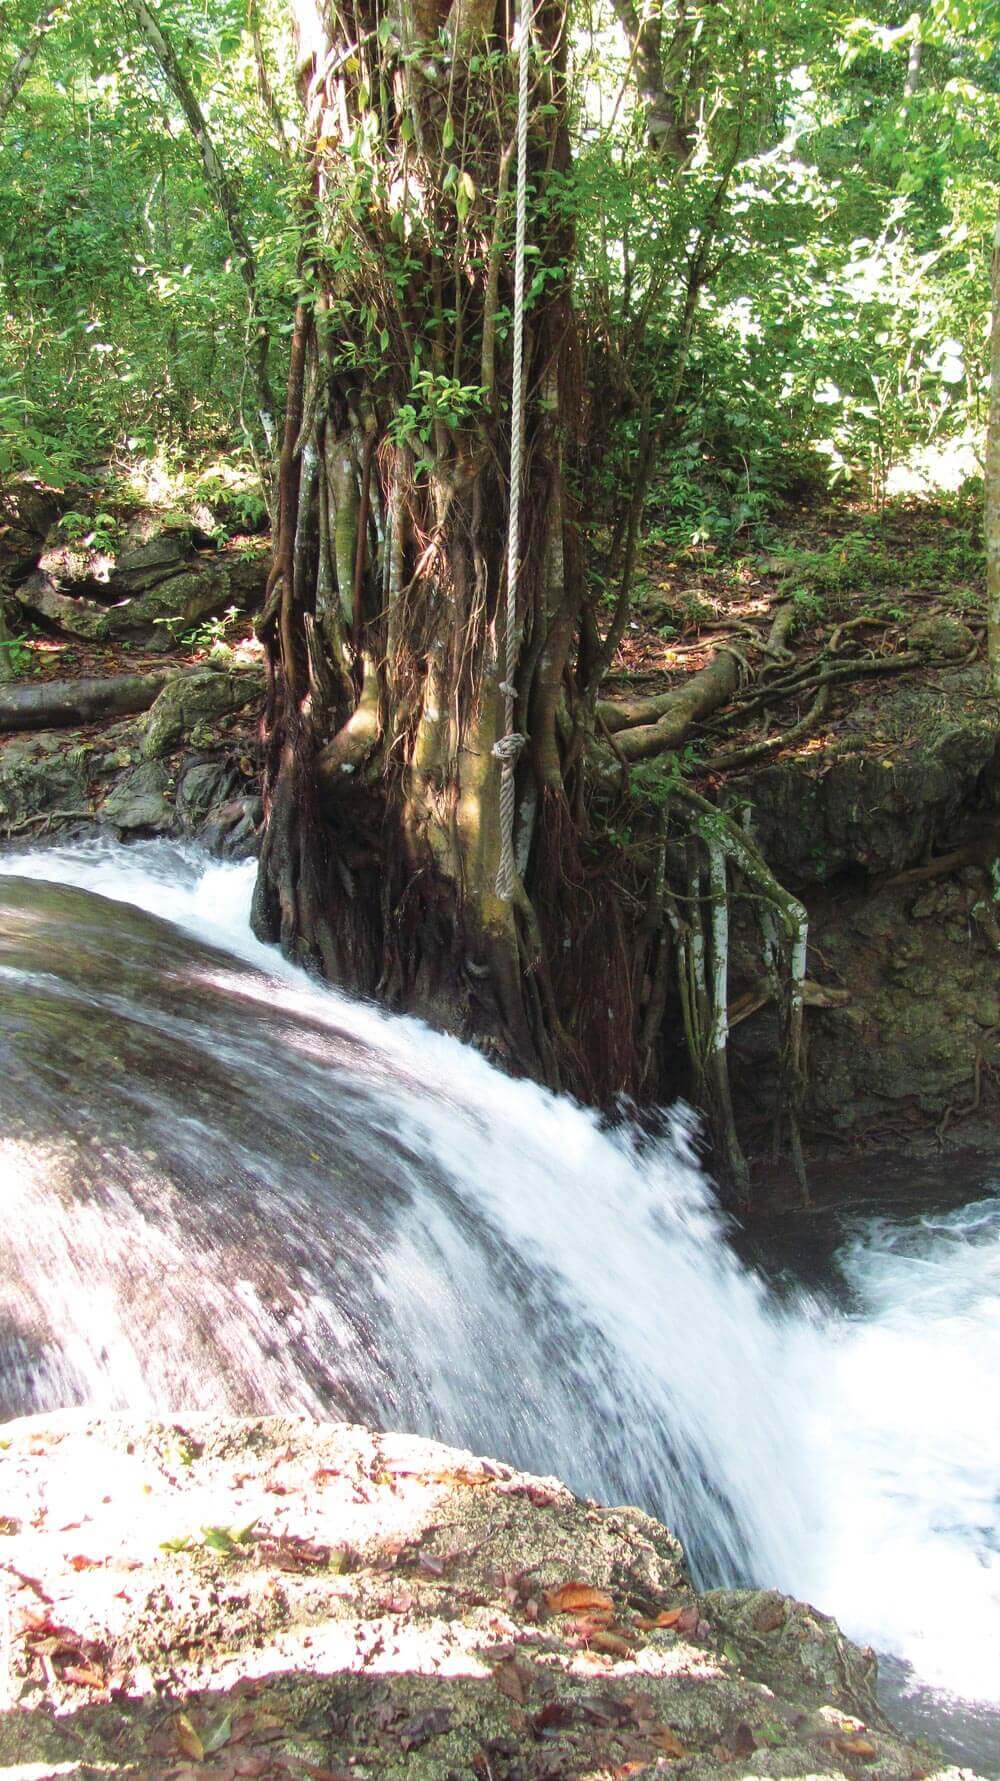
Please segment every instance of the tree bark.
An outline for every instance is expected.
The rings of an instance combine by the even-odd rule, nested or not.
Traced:
[[[141,712],[149,708],[176,670],[163,670],[141,675],[124,675],[111,678],[9,685],[0,689],[0,732],[84,724],[115,716]]]
[[[1000,697],[1000,216],[998,216],[993,252],[991,281],[992,293],[991,382],[985,477],[985,524],[987,563],[988,645],[990,685],[994,696]]]
[[[500,842],[498,741],[503,725],[504,539],[512,400],[510,350],[514,58],[507,24],[492,5],[451,7],[441,0],[387,14],[363,2],[347,27],[325,0],[300,0],[299,62],[311,181],[279,483],[280,513],[269,593],[259,629],[268,651],[266,830],[253,917],[258,931],[349,987],[430,1016],[552,1084],[603,1101],[634,1086],[629,939],[613,889],[585,865],[586,819],[568,690],[583,597],[573,484],[582,447],[580,372],[571,294],[572,226],[560,200],[569,168],[563,0],[545,0],[535,14],[529,144],[535,289],[527,314],[516,726],[529,739],[517,767],[515,844],[521,873],[511,903],[495,893]],[[593,954],[585,986],[569,955],[589,938]]]

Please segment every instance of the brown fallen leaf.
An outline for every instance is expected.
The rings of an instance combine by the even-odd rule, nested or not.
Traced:
[[[620,1658],[627,1658],[631,1653],[632,1648],[627,1639],[620,1634],[609,1629],[597,1628],[591,1636],[589,1641],[591,1649]]]
[[[662,1611],[652,1618],[643,1617],[638,1619],[637,1624],[640,1629],[647,1631],[657,1629],[671,1628],[676,1626],[684,1611],[681,1607]]]
[[[876,1747],[869,1739],[861,1737],[838,1737],[833,1740],[836,1748],[844,1754],[861,1757],[872,1757],[877,1754]]]
[[[288,1534],[277,1536],[258,1536],[256,1543],[256,1549],[259,1556],[275,1564],[280,1570],[295,1572],[328,1565],[330,1560],[331,1552],[329,1547],[296,1535]]]
[[[204,1760],[204,1747],[201,1739],[190,1718],[185,1713],[179,1713],[174,1717],[173,1724],[174,1737],[178,1748],[185,1756],[199,1763]]]
[[[687,1749],[681,1742],[671,1728],[665,1726],[656,1729],[649,1734],[650,1740],[661,1753],[671,1758],[682,1758],[688,1754]]]
[[[69,1558],[68,1562],[71,1568],[77,1572],[92,1568],[100,1568],[101,1561],[83,1554],[77,1554]]]
[[[102,1691],[106,1685],[106,1678],[103,1672],[92,1665],[83,1665],[69,1665],[63,1668],[61,1675],[63,1680],[78,1686],[82,1686]]]
[[[518,1705],[524,1705],[528,1696],[530,1680],[528,1672],[514,1660],[510,1659],[500,1664],[493,1673],[495,1683],[503,1694]]]
[[[745,1722],[740,1722],[736,1727],[729,1740],[731,1751],[735,1756],[743,1758],[749,1757],[756,1750],[756,1741],[749,1725]]]
[[[585,1612],[591,1616],[612,1617],[616,1608],[613,1599],[608,1593],[581,1582],[569,1581],[545,1592],[545,1601],[551,1612],[558,1613]]]
[[[783,1626],[787,1618],[787,1610],[785,1602],[779,1595],[765,1597],[753,1620],[753,1627],[756,1632],[766,1635]]]
[[[569,1725],[574,1717],[574,1707],[564,1702],[550,1701],[531,1717],[531,1724],[537,1735],[543,1735],[555,1729]]]

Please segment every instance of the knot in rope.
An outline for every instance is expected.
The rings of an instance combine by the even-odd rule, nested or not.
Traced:
[[[494,743],[491,751],[492,755],[500,761],[502,765],[514,766],[527,742],[527,736],[516,732],[509,732]]]

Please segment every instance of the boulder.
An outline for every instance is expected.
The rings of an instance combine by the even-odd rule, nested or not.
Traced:
[[[87,818],[88,810],[87,775],[87,750],[81,746],[68,746],[65,735],[46,731],[11,737],[0,750],[0,833],[14,834],[33,827],[40,834],[52,823],[63,826],[71,819]]]
[[[115,561],[113,579],[126,592],[134,593],[154,585],[159,581],[177,573],[189,555],[192,543],[191,528],[173,528],[154,534],[139,544],[119,553]]]
[[[172,790],[172,780],[167,768],[159,762],[144,762],[119,780],[100,807],[100,819],[121,834],[160,834],[170,832],[175,826],[174,806],[167,795]]]
[[[855,867],[876,875],[899,873],[919,863],[939,837],[950,836],[968,808],[1000,803],[1000,750],[996,725],[987,700],[985,668],[980,665],[944,671],[935,686],[913,681],[888,690],[879,687],[845,714],[839,747],[829,754],[790,756],[734,777],[727,796],[752,804],[755,836],[778,878],[798,885],[827,881]]]
[[[256,671],[204,667],[169,682],[150,709],[145,720],[143,754],[151,760],[171,752],[200,725],[212,722],[242,709],[259,696],[262,690],[262,678]]]
[[[976,638],[967,625],[953,615],[945,613],[934,613],[919,619],[910,629],[908,635],[909,646],[931,657],[947,660],[962,660],[976,649]]]

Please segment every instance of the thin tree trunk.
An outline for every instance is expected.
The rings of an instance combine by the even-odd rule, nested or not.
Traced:
[[[16,678],[12,655],[12,647],[13,641],[7,622],[3,606],[2,591],[0,591],[0,683],[10,682]]]
[[[56,22],[56,14],[60,0],[43,0],[43,5],[35,21],[32,34],[16,58],[10,73],[0,89],[0,130],[4,126],[6,119],[35,64],[45,37]]]
[[[207,184],[223,216],[237,258],[248,297],[250,339],[248,349],[248,363],[256,397],[264,453],[269,459],[274,439],[274,401],[269,378],[269,330],[260,299],[256,256],[241,216],[232,183],[216,149],[203,112],[175,49],[146,0],[129,0],[141,35],[159,62],[168,85],[182,109],[198,149]]]
[[[1000,216],[998,216],[992,259],[992,279],[991,385],[985,475],[985,526],[987,561],[988,651],[990,683],[994,696],[1000,697]]]

